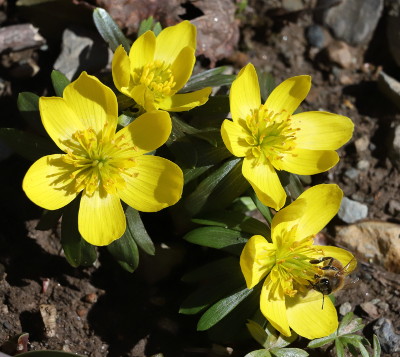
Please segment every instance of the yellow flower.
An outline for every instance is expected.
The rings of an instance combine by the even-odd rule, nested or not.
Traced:
[[[35,162],[28,171],[23,181],[23,188],[29,198],[36,204],[48,210],[60,209],[69,203],[82,191],[78,219],[78,228],[83,238],[93,245],[107,245],[122,236],[126,228],[126,220],[120,199],[137,210],[147,212],[154,212],[174,204],[180,199],[183,185],[183,177],[181,169],[175,164],[163,158],[145,154],[154,150],[163,145],[171,133],[171,121],[168,113],[161,111],[143,114],[130,124],[116,133],[118,118],[117,100],[112,90],[101,83],[98,79],[83,72],[78,79],[67,86],[62,97],[41,97],[38,103],[43,124],[50,137],[64,153],[45,156]]]
[[[331,113],[318,111],[305,112],[293,115],[296,109],[305,98],[310,90],[311,80],[310,76],[301,76],[289,78],[275,88],[264,104],[261,104],[259,85],[257,75],[253,65],[249,64],[239,72],[237,79],[233,82],[230,93],[230,107],[233,121],[225,120],[222,125],[221,132],[224,143],[231,153],[238,157],[244,157],[242,172],[253,188],[262,203],[277,210],[284,206],[286,199],[286,195],[275,170],[284,170],[295,174],[308,175],[324,172],[332,167],[338,162],[339,158],[335,150],[344,144],[351,138],[354,125],[349,118]]]
[[[314,186],[301,194],[297,200],[277,213],[272,220],[271,235],[272,243],[267,242],[265,238],[259,235],[251,237],[244,247],[240,259],[241,268],[249,289],[253,287],[266,277],[262,287],[260,299],[260,307],[263,314],[277,330],[287,337],[291,335],[290,328],[300,335],[309,339],[324,337],[334,332],[338,326],[337,311],[329,298],[324,299],[324,304],[322,309],[322,293],[311,288],[311,283],[315,284],[315,274],[320,275],[324,272],[319,265],[309,262],[324,257],[332,257],[341,263],[344,267],[349,264],[345,271],[346,275],[353,270],[357,264],[353,255],[345,250],[336,247],[313,245],[313,236],[321,230],[338,211],[343,193],[337,185],[330,184]]]
[[[130,97],[146,111],[150,111],[158,109],[176,112],[189,110],[206,102],[211,92],[211,88],[206,88],[190,93],[176,94],[185,84],[190,77],[195,63],[196,35],[196,27],[188,21],[184,21],[177,25],[166,28],[156,37],[152,31],[147,31],[133,43],[128,56],[123,47],[119,46],[115,52],[112,63],[112,71],[114,83],[117,89],[125,95]]]

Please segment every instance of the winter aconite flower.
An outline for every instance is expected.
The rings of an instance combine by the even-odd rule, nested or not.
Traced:
[[[67,86],[62,97],[42,97],[38,103],[43,124],[50,137],[64,153],[45,156],[35,162],[28,171],[23,181],[23,188],[29,198],[38,205],[49,210],[59,209],[72,201],[81,192],[78,220],[78,228],[83,238],[93,245],[107,245],[122,236],[126,227],[126,220],[120,200],[140,211],[153,212],[174,204],[180,199],[183,185],[183,177],[181,169],[175,164],[163,158],[145,154],[156,149],[166,142],[171,130],[171,121],[168,113],[161,111],[143,114],[129,125],[117,132],[118,110],[116,97],[112,90],[101,83],[98,79],[83,72],[78,79]]]
[[[121,92],[132,99],[146,111],[150,111],[158,109],[176,112],[189,110],[206,102],[211,92],[211,88],[206,88],[190,93],[176,94],[184,86],[190,77],[195,63],[196,35],[196,27],[188,21],[184,21],[177,25],[166,28],[156,37],[152,31],[147,31],[133,43],[128,56],[123,47],[119,46],[115,52],[112,63],[112,72],[115,86]]]
[[[275,170],[284,170],[291,173],[303,175],[310,175],[326,171],[335,165],[339,159],[338,154],[334,151],[344,144],[351,138],[354,126],[350,118],[326,112],[315,111],[292,114],[305,98],[310,90],[311,80],[309,76],[301,76],[289,78],[274,89],[264,104],[261,104],[260,91],[257,75],[253,65],[249,64],[240,71],[232,85],[230,95],[230,107],[233,121],[229,120],[224,121],[221,130],[223,141],[232,154],[238,157],[244,157],[242,173],[252,186],[260,200],[266,205],[278,210],[285,204],[286,195]]]
[[[346,273],[351,272],[356,265],[356,261],[351,253],[337,247],[313,245],[313,236],[320,231],[338,211],[343,193],[337,185],[316,185],[299,196],[297,200],[277,213],[272,220],[271,233],[272,243],[268,242],[265,238],[259,235],[251,237],[244,247],[240,259],[240,264],[248,288],[252,288],[265,277],[260,298],[260,307],[263,314],[277,330],[287,337],[291,335],[290,327],[300,335],[309,339],[319,338],[333,333],[338,328],[338,319],[336,309],[329,298],[325,298],[322,306],[323,296],[321,292],[314,290],[316,276],[323,276],[328,271],[320,269],[322,264],[317,264],[313,261],[326,257],[331,257],[339,261],[344,267],[347,265]]]

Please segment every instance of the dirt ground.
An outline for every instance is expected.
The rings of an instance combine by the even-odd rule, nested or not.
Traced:
[[[62,255],[58,228],[48,231],[34,230],[42,211],[26,199],[21,189],[21,181],[30,163],[14,154],[0,162],[0,277],[0,350],[14,355],[16,346],[11,337],[24,332],[29,333],[29,350],[56,349],[90,356],[133,357],[153,356],[161,352],[165,357],[192,356],[240,356],[260,347],[251,342],[222,346],[209,340],[206,332],[196,332],[197,316],[178,315],[179,305],[191,291],[191,287],[181,282],[182,275],[202,261],[207,261],[219,255],[191,245],[172,233],[165,236],[165,227],[151,226],[152,220],[144,215],[145,224],[157,247],[157,254],[153,257],[142,255],[139,268],[133,275],[123,271],[105,250],[101,250],[99,260],[93,268],[72,268]],[[306,40],[306,28],[315,23],[314,11],[315,1],[303,1],[303,10],[286,10],[280,1],[261,2],[252,0],[238,18],[239,40],[229,57],[213,59],[219,64],[230,64],[236,72],[249,61],[272,74],[278,83],[289,76],[307,74],[312,76],[313,86],[310,94],[302,106],[303,110],[325,110],[350,117],[355,123],[354,139],[338,152],[342,158],[338,165],[327,173],[313,177],[313,183],[330,182],[339,184],[346,196],[368,205],[368,219],[399,223],[400,211],[390,209],[390,202],[400,202],[399,172],[388,155],[388,147],[394,125],[400,122],[400,112],[377,88],[378,71],[383,67],[388,74],[398,70],[382,38],[386,21],[381,19],[369,44],[351,47],[358,64],[344,68],[327,62]],[[366,326],[362,333],[371,341],[374,324],[379,317],[385,317],[393,322],[395,329],[400,329],[400,305],[399,276],[365,260],[354,275],[360,281],[339,293],[336,301],[338,308],[349,303],[351,311],[363,318]],[[57,51],[52,47],[50,51],[30,54],[39,57],[40,72],[33,78],[13,78],[3,66],[0,77],[3,90],[0,99],[2,117],[0,126],[22,126],[16,107],[16,99],[19,92],[29,90],[44,96],[50,85],[49,74]],[[55,334],[45,330],[38,306],[43,304],[55,306]],[[3,0],[0,4],[6,17],[2,25],[26,22],[14,6]],[[356,168],[360,160],[369,161],[369,168],[353,179],[348,176],[349,169]],[[335,226],[345,224],[336,218],[331,224],[326,235],[334,240]],[[157,214],[157,219],[169,224],[168,211]],[[355,144],[361,137],[366,143],[362,151]],[[375,308],[371,309],[365,303],[372,301]],[[210,64],[204,54],[201,63]],[[398,352],[382,356],[400,356]],[[332,355],[328,349],[323,355]]]

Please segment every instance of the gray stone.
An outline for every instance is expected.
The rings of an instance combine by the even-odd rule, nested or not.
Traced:
[[[343,220],[344,222],[349,223],[353,223],[359,220],[366,218],[368,214],[368,207],[365,205],[356,201],[351,200],[346,197],[344,197],[342,201],[341,206],[338,213],[339,218]]]
[[[392,322],[388,319],[382,317],[376,321],[373,327],[373,331],[377,336],[381,345],[382,349],[385,353],[391,354],[393,353],[400,352],[400,335],[396,334],[394,330]]]
[[[400,0],[393,0],[388,3],[388,12],[386,18],[386,34],[388,41],[389,49],[394,59],[398,66],[400,66]]]
[[[389,141],[388,154],[393,164],[398,168],[400,168],[400,125],[398,125],[393,128],[391,133],[391,137]]]
[[[370,167],[370,165],[369,161],[365,160],[360,160],[357,164],[357,168],[362,171],[367,171]]]
[[[315,24],[310,26],[309,26],[306,31],[306,37],[309,44],[311,46],[319,48],[324,48],[328,43],[330,39],[330,37],[326,30],[321,26]]]
[[[340,305],[339,310],[340,315],[344,316],[348,313],[352,311],[352,306],[350,302],[344,302],[344,303]]]
[[[54,65],[54,69],[55,69],[61,72],[70,80],[72,80],[79,76],[83,70],[87,71],[91,73],[99,71],[104,68],[110,63],[111,57],[110,51],[105,43],[98,34],[76,26],[64,30],[61,47],[61,52]]]
[[[318,3],[318,7],[327,9],[322,12],[322,23],[329,28],[337,39],[340,39],[352,45],[366,44],[370,40],[377,25],[383,9],[383,0],[343,0],[335,2],[331,0],[320,0]]]
[[[344,174],[345,174],[345,176],[352,180],[355,180],[359,175],[359,171],[357,169],[353,168],[350,168],[346,170]]]
[[[399,108],[400,108],[400,82],[398,81],[394,78],[381,71],[379,74],[378,81],[378,87],[381,92],[387,97]]]
[[[329,61],[335,65],[340,67],[346,69],[357,67],[358,61],[355,49],[348,46],[345,42],[341,41],[332,41],[326,49],[325,53]]]

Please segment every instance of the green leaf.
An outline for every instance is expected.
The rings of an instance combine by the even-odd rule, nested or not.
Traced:
[[[126,270],[131,273],[135,271],[139,263],[139,255],[138,248],[133,237],[130,233],[130,231],[128,228],[122,236],[122,237],[116,240],[106,247],[117,262]]]
[[[265,348],[269,348],[269,337],[270,335],[266,332],[264,328],[254,321],[250,320],[247,321],[249,322],[245,325],[249,331],[251,335],[259,344]]]
[[[0,139],[18,154],[29,160],[34,161],[44,156],[56,153],[60,153],[60,150],[50,139],[39,136],[35,134],[22,131],[12,128],[0,128]]]
[[[270,350],[273,356],[280,357],[306,357],[310,355],[305,351],[301,349],[297,348],[274,348]]]
[[[160,33],[162,29],[160,24],[159,22],[155,22],[153,17],[151,15],[150,17],[142,21],[140,24],[137,36],[139,37],[146,32],[149,31],[149,30],[154,32],[156,36]]]
[[[51,74],[52,85],[53,85],[55,92],[57,96],[61,97],[63,96],[63,92],[65,88],[70,82],[68,78],[61,72],[56,70],[53,70]]]
[[[275,79],[271,73],[263,72],[260,71],[256,68],[258,76],[260,87],[262,102],[265,102],[268,97],[276,86]]]
[[[270,208],[264,205],[258,198],[254,190],[252,188],[250,191],[250,196],[257,208],[269,224],[271,224],[273,216],[272,215]]]
[[[240,255],[244,245],[248,240],[248,234],[247,236],[241,232],[223,228],[221,227],[201,227],[191,231],[184,236],[184,239],[191,243],[213,248],[218,249],[222,249],[236,255]]]
[[[249,186],[249,184],[244,178],[241,172],[241,159],[234,158],[226,162],[202,181],[192,193],[188,196],[184,202],[184,206],[191,215],[195,215],[204,210],[208,210],[210,211],[224,208],[233,202],[233,200],[246,191]]]
[[[41,134],[47,134],[42,123],[39,111],[39,96],[33,93],[29,92],[21,92],[18,96],[17,102],[17,106],[24,120]]]
[[[73,267],[84,266],[91,266],[97,258],[97,255],[95,247],[84,240],[81,236],[78,230],[78,214],[80,199],[80,195],[78,197],[63,209],[63,217],[61,227],[61,243],[67,260]]]
[[[270,229],[265,224],[258,220],[252,217],[250,217],[240,212],[234,211],[214,211],[216,212],[207,213],[198,218],[191,219],[193,222],[204,225],[218,226],[248,233],[253,235],[257,235],[270,236]]]
[[[77,353],[70,353],[59,351],[31,351],[29,352],[18,354],[18,356],[25,357],[25,356],[28,357],[83,357],[80,355],[75,354]]]
[[[321,347],[328,344],[332,343],[335,339],[337,335],[336,336],[336,332],[335,332],[330,335],[322,338],[315,339],[309,342],[307,346],[309,348],[316,348]]]
[[[182,281],[188,283],[192,283],[199,282],[203,280],[208,281],[211,277],[216,280],[222,280],[231,275],[236,271],[240,273],[239,264],[239,260],[235,257],[230,256],[225,258],[209,263],[190,272],[186,274],[182,277]]]
[[[139,212],[131,207],[126,208],[127,225],[127,229],[129,229],[130,233],[134,240],[141,249],[150,255],[154,255],[155,249],[153,242],[147,232],[141,219]]]
[[[41,217],[39,222],[35,228],[37,230],[41,230],[43,231],[51,229],[55,227],[62,215],[63,211],[63,209],[59,209],[57,210],[44,210]]]
[[[269,351],[265,349],[261,349],[259,350],[253,351],[245,355],[245,357],[271,357],[271,355]]]
[[[335,345],[336,353],[337,357],[344,357],[344,348],[343,343],[339,340],[341,339],[336,339],[335,341]]]
[[[204,173],[210,168],[213,166],[211,165],[207,165],[209,166],[205,166],[196,168],[186,169],[182,169],[184,176],[184,181],[185,185],[200,176]]]
[[[244,285],[244,279],[241,275],[239,264],[237,262],[237,268],[238,272],[226,277],[223,279],[218,279],[211,275],[209,277],[210,281],[196,290],[196,291],[188,296],[183,302],[180,308],[179,312],[183,314],[196,314],[202,311],[210,305],[214,303],[233,291],[235,291]]]
[[[245,287],[238,291],[223,299],[222,299],[213,305],[203,314],[198,323],[197,328],[198,331],[203,331],[209,329],[217,323],[233,310],[237,306],[250,295],[253,291],[253,289],[248,289]]]
[[[124,35],[117,25],[111,17],[107,12],[107,11],[101,8],[96,8],[93,12],[93,19],[96,27],[98,31],[102,37],[108,44],[110,48],[114,53],[119,45],[122,45],[127,53],[129,53],[130,47],[130,42]]]
[[[364,343],[360,342],[357,345],[357,346],[361,353],[362,357],[369,357],[369,354],[367,350],[363,344]]]
[[[207,87],[214,87],[226,85],[230,85],[236,77],[235,75],[229,75],[221,74],[228,68],[225,66],[224,66],[204,71],[192,76],[184,87],[180,92],[181,93],[191,92]]]
[[[381,346],[378,338],[374,333],[373,338],[373,357],[380,357],[381,355]]]

